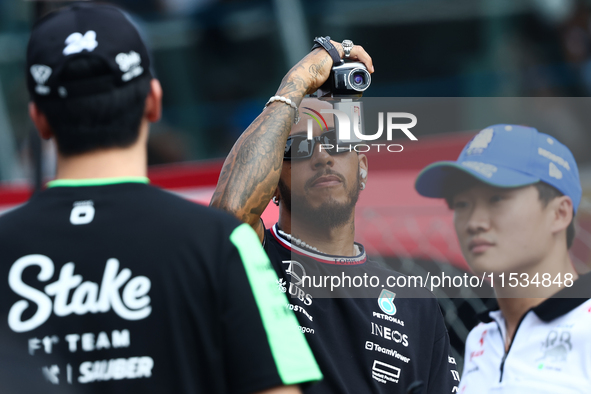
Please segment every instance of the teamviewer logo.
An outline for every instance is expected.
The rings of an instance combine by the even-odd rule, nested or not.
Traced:
[[[366,341],[365,348],[367,350],[368,350],[372,351],[374,348],[374,343],[369,341]]]

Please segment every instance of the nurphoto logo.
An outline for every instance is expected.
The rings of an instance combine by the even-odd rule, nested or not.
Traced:
[[[361,113],[360,106],[354,104],[351,111],[353,119],[352,123],[348,114],[338,109],[321,109],[320,112],[307,107],[303,107],[311,112],[303,112],[312,118],[307,120],[307,139],[313,139],[313,120],[319,125],[321,130],[328,129],[328,125],[322,114],[332,114],[335,118],[337,129],[337,140],[336,148],[337,152],[348,151],[354,151],[360,153],[369,152],[373,146],[379,152],[381,148],[391,152],[402,152],[403,146],[399,144],[379,144],[375,143],[369,144],[362,142],[379,140],[384,133],[384,123],[386,123],[386,135],[387,141],[391,141],[398,136],[393,133],[396,131],[402,131],[406,137],[413,141],[418,141],[417,137],[409,130],[417,125],[417,117],[411,113],[403,112],[387,112],[384,117],[384,112],[378,112],[378,130],[373,134],[365,134],[362,130]],[[335,144],[327,143],[319,144],[319,151],[323,149],[328,150],[335,149]],[[402,119],[409,119],[410,123],[396,123]]]

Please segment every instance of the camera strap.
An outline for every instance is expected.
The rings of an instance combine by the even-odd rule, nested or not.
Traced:
[[[341,58],[337,50],[334,46],[330,41],[330,35],[325,37],[316,37],[314,40],[315,45],[311,48],[313,50],[320,47],[324,48],[329,54],[333,61],[333,66],[337,65],[341,63]]]

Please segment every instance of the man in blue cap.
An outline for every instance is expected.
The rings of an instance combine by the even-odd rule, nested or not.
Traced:
[[[476,274],[492,277],[499,308],[479,316],[482,322],[469,333],[466,344],[464,370],[459,393],[584,393],[591,385],[591,342],[589,336],[591,325],[590,275],[579,276],[573,266],[568,252],[574,237],[574,216],[581,200],[582,192],[576,163],[570,150],[554,138],[529,127],[501,124],[483,129],[467,144],[456,161],[437,162],[424,169],[417,178],[415,189],[425,197],[444,198],[454,213],[454,225],[462,251],[469,265]]]

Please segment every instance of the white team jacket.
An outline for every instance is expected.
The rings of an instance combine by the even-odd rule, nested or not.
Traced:
[[[591,273],[578,278],[571,288],[563,289],[553,297],[527,312],[520,322],[509,350],[505,353],[504,347],[506,331],[504,319],[500,311],[486,312],[481,318],[484,322],[475,327],[468,336],[465,351],[464,369],[458,392],[464,394],[591,394],[591,300],[588,295],[591,290]],[[563,298],[570,297],[586,297],[584,298]]]

